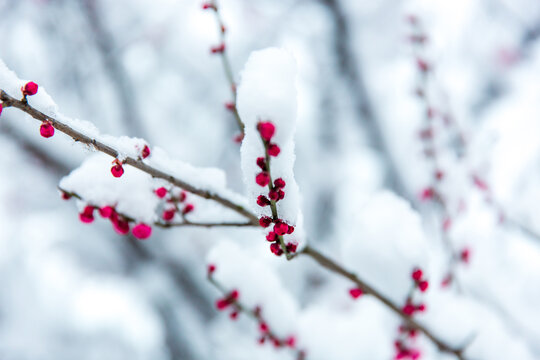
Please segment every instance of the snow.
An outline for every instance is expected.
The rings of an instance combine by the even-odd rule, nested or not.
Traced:
[[[297,224],[300,207],[300,198],[298,186],[295,180],[293,171],[295,158],[293,138],[296,126],[297,112],[296,64],[293,56],[286,50],[274,48],[269,48],[253,52],[250,56],[241,74],[241,81],[238,90],[238,108],[240,116],[245,125],[245,135],[241,149],[241,162],[245,185],[247,189],[251,207],[258,216],[271,216],[270,207],[261,207],[256,204],[256,198],[260,195],[267,196],[268,190],[255,184],[255,175],[260,172],[260,168],[256,165],[256,159],[264,155],[264,147],[257,129],[258,121],[271,121],[275,126],[275,134],[271,141],[280,146],[281,152],[277,157],[271,157],[270,168],[273,180],[282,177],[286,183],[284,199],[276,203],[279,217],[291,225]]]

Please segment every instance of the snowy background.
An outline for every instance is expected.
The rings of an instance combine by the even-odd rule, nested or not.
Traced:
[[[533,0],[380,1],[336,0],[220,0],[220,12],[227,27],[227,50],[237,82],[251,52],[269,47],[285,48],[296,60],[298,94],[294,166],[304,230],[309,243],[354,271],[397,304],[403,304],[411,285],[410,273],[416,266],[423,268],[431,287],[422,297],[428,311],[415,317],[440,338],[457,347],[467,345],[466,356],[474,360],[540,359],[540,183],[540,3]],[[236,322],[213,305],[221,295],[206,279],[207,263],[217,265],[216,278],[229,289],[237,288],[247,303],[261,305],[268,324],[283,337],[293,335],[312,360],[391,360],[400,319],[372,297],[350,298],[351,284],[301,256],[289,262],[270,253],[261,228],[197,228],[155,229],[147,242],[116,234],[102,218],[85,225],[77,217],[82,205],[61,200],[57,187],[61,179],[83,164],[97,174],[70,182],[76,188],[84,180],[88,197],[104,195],[90,187],[110,189],[109,158],[102,173],[98,157],[58,132],[51,140],[39,137],[39,123],[15,109],[4,109],[0,121],[0,360],[93,359],[294,359],[294,352],[258,344],[258,325],[242,314]],[[91,121],[104,135],[140,137],[181,163],[209,170],[192,178],[214,188],[227,188],[229,198],[254,202],[243,180],[239,145],[233,141],[239,130],[225,104],[231,96],[219,57],[208,50],[220,42],[214,15],[191,0],[0,0],[0,59],[21,78],[37,82],[67,117]],[[165,184],[146,178],[108,194],[133,199],[126,206],[142,221],[160,209],[157,199],[141,192]],[[197,200],[193,219],[235,218],[212,205]],[[421,334],[416,342],[423,359],[444,360],[456,358],[440,352]],[[442,206],[425,194],[437,169],[445,175],[436,184],[446,206]],[[426,126],[427,103],[437,112],[428,141],[418,136]],[[423,46],[412,45],[408,38],[418,30],[429,38]],[[425,59],[431,68],[425,83],[416,58]],[[468,263],[450,259],[465,249],[471,251]],[[1,71],[0,89],[14,88]],[[448,287],[441,286],[450,269],[454,279]],[[426,141],[438,156],[426,157]],[[420,19],[416,26],[406,19],[412,13]],[[425,86],[425,99],[415,94],[419,86]],[[33,105],[48,104],[39,93]]]

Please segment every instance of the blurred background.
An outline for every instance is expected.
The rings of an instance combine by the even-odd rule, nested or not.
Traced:
[[[434,254],[430,259],[435,288],[448,274],[448,261],[455,281],[450,290],[455,302],[472,302],[489,313],[485,326],[500,329],[477,346],[478,359],[540,359],[540,218],[537,213],[540,194],[540,3],[533,0],[378,1],[340,0],[220,0],[220,12],[227,27],[227,50],[236,80],[251,51],[275,45],[290,50],[298,61],[299,108],[295,172],[303,197],[302,205],[306,231],[311,243],[339,259],[342,240],[357,233],[354,227],[363,204],[375,193],[387,189],[407,201],[421,215],[422,225]],[[179,229],[156,232],[151,241],[141,242],[117,235],[103,222],[81,224],[74,203],[61,200],[56,188],[59,180],[79,165],[88,154],[60,134],[52,142],[37,135],[39,124],[15,110],[3,111],[0,124],[0,360],[44,359],[283,359],[291,355],[256,345],[256,334],[245,324],[232,322],[213,308],[218,294],[206,280],[206,254],[223,237],[248,245],[259,232],[245,229]],[[166,150],[170,155],[194,165],[224,169],[230,189],[243,193],[236,122],[224,105],[231,96],[219,57],[209,52],[220,41],[214,15],[192,0],[0,0],[0,57],[19,77],[35,81],[48,92],[67,116],[91,121],[104,133],[142,137]],[[307,259],[271,263],[302,310],[321,303],[337,313],[324,319],[337,319],[351,312],[346,283],[323,271]],[[313,359],[392,359],[391,340],[399,322],[377,304],[369,304],[358,322],[381,321],[381,334],[364,329],[359,339],[328,339],[328,349],[342,347],[342,352],[313,352]],[[438,191],[444,194],[445,206],[429,199],[434,170],[445,174]],[[437,136],[423,134],[429,108],[443,120],[431,129]],[[471,254],[468,264],[455,264],[445,255],[460,254],[467,248]],[[465,336],[449,321],[438,327],[444,338],[446,328]],[[417,59],[425,59],[430,68],[427,82]],[[451,359],[429,349],[423,359]],[[474,312],[453,313],[473,322]],[[328,321],[314,323],[340,334]],[[410,38],[417,33],[428,37],[419,44]],[[387,263],[379,263],[383,280]],[[418,96],[419,88],[430,95]],[[426,150],[426,139],[434,141]],[[438,321],[426,318],[428,325]]]

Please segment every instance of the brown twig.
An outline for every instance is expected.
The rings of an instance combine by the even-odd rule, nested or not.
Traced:
[[[363,292],[365,294],[371,295],[381,302],[404,320],[409,327],[419,330],[437,346],[440,351],[455,355],[460,360],[466,360],[466,359],[463,353],[465,348],[454,348],[441,340],[429,330],[412,318],[403,313],[401,309],[397,306],[389,299],[378,291],[362,280],[355,274],[345,269],[340,265],[320,252],[309,246],[307,246],[302,250],[301,254],[309,256],[322,266],[329,270],[342,276],[350,280],[358,286]]]
[[[138,158],[126,157],[123,163],[134,167],[156,178],[162,179],[189,192],[206,199],[210,199],[244,216],[253,224],[258,224],[258,220],[256,216],[242,206],[235,203],[213,192],[199,188],[156,168],[148,165]],[[88,136],[53,118],[48,116],[36,109],[21,100],[18,100],[7,94],[4,90],[0,89],[0,95],[4,108],[9,107],[14,107],[28,114],[39,121],[49,121],[53,127],[69,136],[76,141],[93,147],[97,150],[115,158],[119,156],[120,152],[114,148]]]

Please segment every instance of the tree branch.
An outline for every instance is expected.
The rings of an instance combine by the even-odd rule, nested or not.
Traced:
[[[235,203],[217,194],[210,191],[198,188],[184,181],[151,166],[148,165],[141,160],[130,157],[126,157],[123,162],[140,170],[156,178],[162,179],[189,192],[206,199],[212,200],[244,216],[254,225],[258,224],[258,218],[253,214],[242,206]],[[93,147],[97,150],[115,158],[119,156],[120,152],[114,148],[88,136],[53,118],[48,116],[21,100],[18,100],[7,94],[4,90],[0,89],[0,95],[4,108],[12,106],[28,114],[39,121],[50,121],[53,127],[69,136],[74,140]]]

